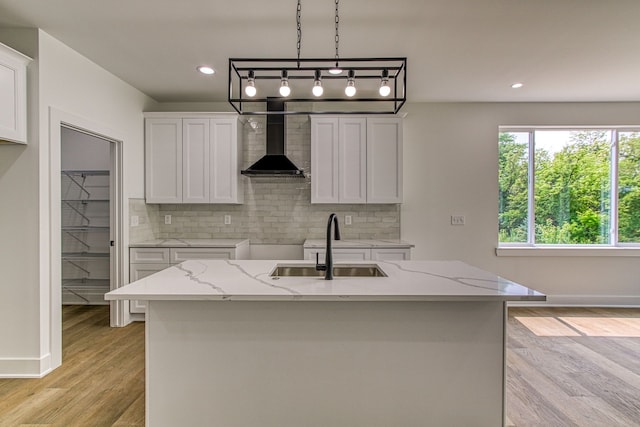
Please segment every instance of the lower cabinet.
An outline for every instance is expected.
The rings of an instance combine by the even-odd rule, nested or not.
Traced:
[[[371,260],[386,261],[411,260],[411,248],[335,248],[332,250],[334,261],[362,261]],[[324,248],[304,248],[304,259],[316,261],[316,253],[320,262],[324,262],[326,252]]]
[[[239,259],[244,258],[243,253],[237,248],[198,248],[188,247],[170,248],[148,247],[138,247],[136,248],[130,248],[130,280],[131,282],[144,278],[169,267],[180,263],[187,260],[200,259]],[[146,302],[139,300],[130,300],[130,313],[145,313],[146,309]]]

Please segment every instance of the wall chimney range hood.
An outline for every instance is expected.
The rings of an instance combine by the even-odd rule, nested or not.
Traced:
[[[286,156],[286,142],[285,115],[281,114],[270,114],[266,116],[266,155],[260,159],[248,168],[240,172],[244,175],[249,176],[276,177],[299,177],[304,178],[304,171],[300,169],[290,160]],[[267,111],[285,111],[285,102],[279,99],[270,99],[267,100]]]

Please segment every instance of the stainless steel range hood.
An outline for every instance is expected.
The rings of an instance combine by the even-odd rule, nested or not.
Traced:
[[[248,168],[240,172],[244,175],[251,176],[297,177],[304,177],[304,172],[295,165],[291,160],[286,157],[286,136],[285,115],[281,114],[266,115],[266,128],[267,132],[266,137],[266,155],[260,159]],[[267,102],[267,111],[285,111],[285,102],[279,99],[269,99]]]

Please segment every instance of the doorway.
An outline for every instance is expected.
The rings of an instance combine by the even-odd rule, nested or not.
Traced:
[[[111,276],[112,245],[114,241],[111,231],[111,172],[115,142],[98,136],[63,125],[61,129],[61,173],[60,177],[61,187],[61,297],[63,305],[107,305],[103,295],[110,290],[112,285]]]
[[[49,196],[46,211],[49,221],[42,224],[48,235],[49,256],[42,261],[48,262],[49,279],[42,285],[48,287],[48,291],[43,292],[43,297],[47,302],[43,309],[42,327],[48,331],[48,339],[45,338],[45,346],[51,350],[42,363],[41,372],[47,372],[62,365],[62,245],[61,214],[62,210],[61,177],[62,173],[61,146],[63,128],[70,129],[94,137],[109,141],[109,194],[109,245],[109,285],[110,289],[118,288],[125,280],[122,265],[126,264],[125,251],[126,237],[122,219],[124,214],[122,200],[123,189],[122,160],[122,148],[124,139],[121,133],[105,125],[53,107],[49,107],[49,157],[48,172]],[[121,301],[112,301],[109,306],[110,326],[125,326],[128,322],[128,306]]]

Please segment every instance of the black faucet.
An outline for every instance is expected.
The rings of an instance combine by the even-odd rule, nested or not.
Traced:
[[[320,254],[316,253],[316,271],[325,271],[325,280],[333,280],[333,262],[332,249],[331,230],[332,222],[334,225],[334,239],[339,240],[341,239],[340,235],[338,219],[337,215],[333,212],[329,217],[327,225],[326,243],[325,264],[319,264],[319,255]]]

